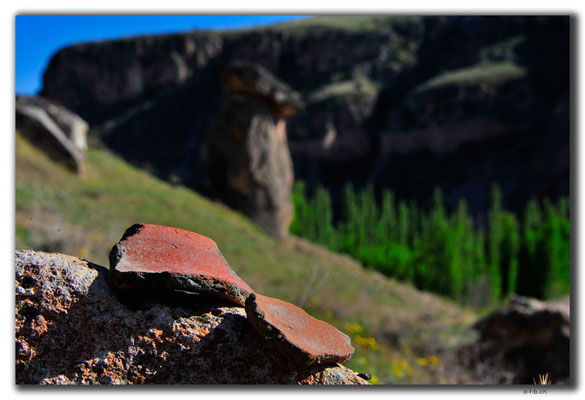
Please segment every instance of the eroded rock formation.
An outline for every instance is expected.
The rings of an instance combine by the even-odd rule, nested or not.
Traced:
[[[235,62],[224,71],[223,80],[228,99],[221,112],[219,118],[207,139],[207,168],[212,194],[220,198],[233,208],[241,211],[278,239],[285,239],[288,235],[288,229],[292,219],[291,188],[293,181],[293,172],[292,163],[287,144],[285,117],[293,114],[303,106],[299,95],[261,66],[242,62]]]
[[[87,151],[87,138],[89,126],[84,120],[64,107],[40,97],[16,96],[16,127],[19,132],[47,154],[51,159],[82,175],[84,162]]]

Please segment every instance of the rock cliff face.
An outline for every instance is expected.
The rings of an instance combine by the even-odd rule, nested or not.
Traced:
[[[42,92],[65,105],[74,106],[77,111],[98,104],[108,104],[130,99],[166,87],[177,87],[186,82],[189,78],[198,76],[210,60],[222,51],[223,40],[217,35],[193,35],[183,35],[149,36],[110,42],[80,45],[64,49],[54,56],[46,71]],[[55,74],[59,77],[56,79],[50,78]]]
[[[471,211],[480,218],[486,211],[491,183],[498,182],[502,187],[505,206],[519,210],[529,198],[569,194],[569,17],[466,17],[373,17],[363,29],[347,18],[346,28],[324,24],[303,25],[237,32],[198,32],[76,45],[56,53],[45,72],[42,94],[65,104],[92,123],[92,134],[130,161],[172,182],[182,182],[206,194],[209,189],[203,151],[205,139],[224,103],[219,75],[231,61],[239,59],[258,63],[301,93],[307,108],[288,121],[288,137],[296,178],[305,180],[310,189],[321,183],[337,194],[348,181],[358,185],[372,179],[377,189],[390,188],[400,197],[416,199],[424,205],[434,187],[441,186],[450,207],[462,197],[468,200]]]
[[[433,186],[441,186],[448,205],[454,207],[459,198],[467,199],[473,213],[481,218],[489,207],[489,191],[493,182],[501,185],[505,207],[520,210],[530,198],[554,197],[569,192],[569,149],[570,135],[569,112],[569,19],[565,17],[508,18],[460,17],[429,21],[418,55],[418,63],[412,70],[406,71],[398,82],[388,84],[382,89],[368,123],[377,141],[378,156],[374,175],[376,181],[394,187],[401,197],[428,198]]]

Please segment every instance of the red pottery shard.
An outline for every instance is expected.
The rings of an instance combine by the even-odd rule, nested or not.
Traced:
[[[258,333],[274,345],[276,349],[296,363],[305,365],[344,362],[350,360],[354,352],[350,338],[331,325],[313,317],[300,308],[290,303],[273,298],[254,293],[246,299],[245,308],[247,317],[251,324]]]
[[[126,230],[120,241],[110,251],[110,269],[107,282],[112,286],[121,289],[151,288],[180,290],[222,297],[242,306],[249,294],[255,291],[237,275],[230,267],[213,240],[196,233],[172,227],[147,224],[135,224]]]

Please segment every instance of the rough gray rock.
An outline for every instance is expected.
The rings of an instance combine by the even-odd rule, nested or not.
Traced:
[[[63,107],[40,97],[16,96],[16,129],[36,146],[43,150],[49,157],[80,174],[83,172],[83,165],[87,151],[87,144],[88,124],[80,117]]]
[[[24,250],[16,252],[16,384],[291,384],[368,384],[351,370],[336,364],[332,364],[310,368],[297,366],[268,346],[266,341],[251,328],[243,308],[193,294],[168,291],[138,291],[113,294],[105,281],[106,269],[76,257]]]
[[[285,116],[293,113],[302,106],[299,95],[278,80],[262,67],[247,63],[235,63],[228,68],[223,75],[224,87],[229,97],[221,112],[218,120],[208,136],[206,147],[207,153],[208,172],[212,193],[234,208],[244,213],[275,237],[285,240],[288,235],[288,228],[292,219],[292,209],[290,195],[293,178],[292,162],[287,144]]]

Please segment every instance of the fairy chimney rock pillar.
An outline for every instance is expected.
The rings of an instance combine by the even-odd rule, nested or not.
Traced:
[[[293,181],[293,168],[286,138],[286,118],[302,109],[303,105],[299,94],[280,81],[264,68],[256,64],[241,62],[234,62],[228,66],[222,75],[222,79],[227,98],[219,117],[209,134],[206,145],[208,173],[212,195],[220,199],[233,208],[245,214],[273,236],[282,240],[287,238],[292,215],[291,189]]]

